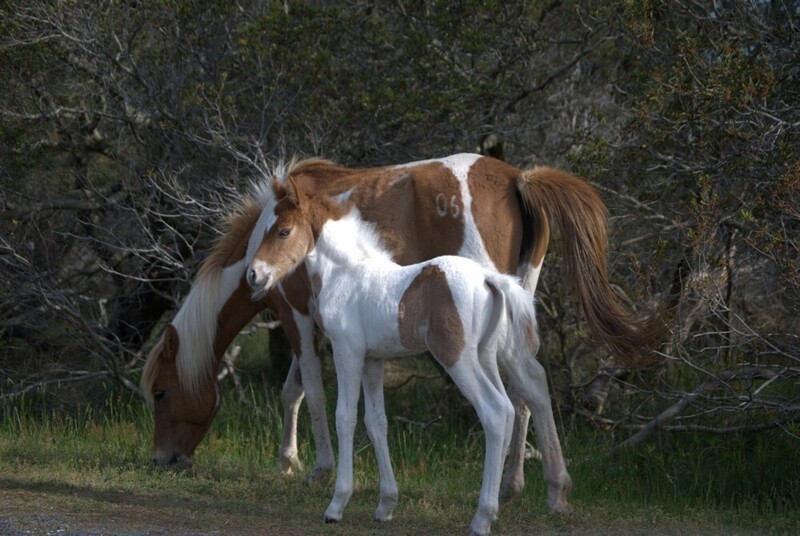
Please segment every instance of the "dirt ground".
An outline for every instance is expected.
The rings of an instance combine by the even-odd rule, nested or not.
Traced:
[[[350,519],[348,524],[326,525],[318,519],[298,520],[298,526],[291,527],[270,525],[270,515],[259,516],[248,513],[223,512],[203,506],[204,500],[193,495],[166,500],[158,495],[148,496],[110,495],[106,493],[95,495],[90,491],[68,487],[12,488],[0,483],[0,536],[44,535],[75,536],[95,536],[118,535],[135,536],[176,535],[184,536],[227,535],[275,535],[298,536],[311,534],[332,535],[357,533],[378,535],[401,534],[442,534],[441,526],[429,532],[421,526],[409,527],[398,519],[385,525],[369,520]],[[768,534],[772,532],[743,530],[722,526],[716,521],[677,519],[673,521],[659,520],[652,524],[642,519],[599,519],[600,525],[595,527],[587,516],[577,515],[543,526],[539,522],[528,531],[513,530],[509,532],[494,530],[493,534],[525,534],[574,536],[587,534],[627,536],[642,535],[715,535],[726,536]],[[465,534],[465,527],[454,527],[450,534]]]

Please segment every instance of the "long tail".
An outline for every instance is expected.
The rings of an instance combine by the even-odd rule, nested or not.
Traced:
[[[580,300],[592,334],[600,342],[607,344],[613,354],[632,366],[639,366],[653,360],[652,349],[663,336],[665,328],[656,316],[641,318],[625,308],[609,284],[607,269],[607,250],[608,246],[607,209],[595,189],[584,181],[563,171],[546,167],[535,167],[523,172],[518,181],[518,189],[522,197],[526,214],[535,221],[533,241],[536,250],[528,252],[531,264],[539,266],[549,234],[549,222],[556,223],[562,239],[567,276]]]

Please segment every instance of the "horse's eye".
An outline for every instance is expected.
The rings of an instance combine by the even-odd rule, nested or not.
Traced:
[[[291,232],[291,229],[286,228],[279,230],[278,236],[282,238],[285,238],[289,236]]]
[[[161,390],[153,392],[153,396],[156,401],[160,401],[165,396],[166,392],[167,391]]]

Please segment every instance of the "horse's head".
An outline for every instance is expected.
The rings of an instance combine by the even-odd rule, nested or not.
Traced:
[[[315,242],[314,222],[317,215],[317,204],[298,190],[293,180],[289,178],[285,185],[276,181],[273,185],[277,203],[267,222],[263,237],[246,271],[247,281],[253,292],[254,300],[262,296],[299,266],[313,249]]]
[[[216,414],[220,404],[220,390],[216,377],[208,378],[206,387],[198,389],[196,393],[188,391],[181,382],[176,361],[180,342],[177,329],[169,324],[161,341],[155,346],[147,360],[142,380],[142,385],[146,395],[153,405],[155,418],[153,462],[162,467],[185,468],[191,466],[191,456],[208,429]]]

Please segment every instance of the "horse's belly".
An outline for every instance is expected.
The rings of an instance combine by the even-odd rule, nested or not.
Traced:
[[[399,340],[394,339],[372,340],[366,353],[370,357],[384,359],[416,355],[426,350],[425,347],[412,349],[407,348],[402,345]]]

